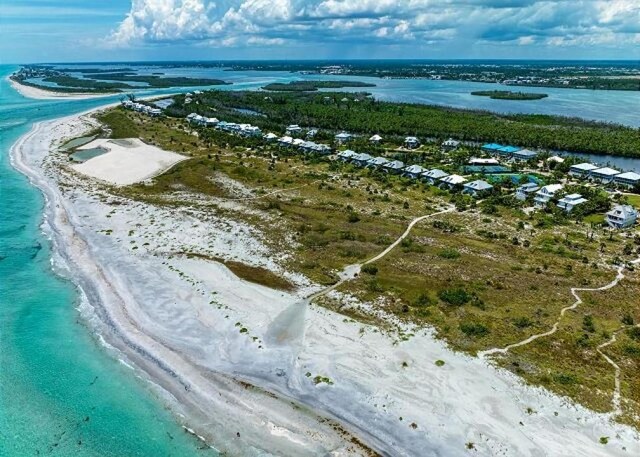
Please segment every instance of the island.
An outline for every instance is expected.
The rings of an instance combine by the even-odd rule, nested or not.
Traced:
[[[263,87],[263,90],[287,92],[303,92],[316,91],[320,89],[358,88],[365,87],[375,87],[375,84],[357,81],[322,81],[292,81],[288,83],[272,83]]]
[[[492,99],[507,100],[539,100],[548,97],[548,94],[540,93],[531,93],[508,91],[492,90],[494,91],[477,91],[471,92],[471,95],[478,96],[483,96],[488,97]]]

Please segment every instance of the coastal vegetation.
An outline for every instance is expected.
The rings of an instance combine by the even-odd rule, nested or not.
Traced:
[[[288,83],[272,83],[263,87],[263,90],[285,92],[305,92],[316,91],[320,89],[333,89],[353,87],[375,87],[375,84],[357,81],[292,81]]]
[[[133,134],[165,149],[184,153],[191,157],[149,183],[114,189],[118,195],[156,205],[196,207],[231,216],[255,227],[274,252],[287,252],[283,267],[325,285],[334,285],[343,266],[363,262],[379,254],[403,233],[411,220],[455,205],[456,210],[416,224],[407,238],[382,259],[366,265],[360,276],[337,287],[338,296],[319,298],[316,303],[396,335],[399,341],[412,336],[392,323],[399,321],[416,328],[430,327],[453,348],[473,354],[489,349],[504,347],[550,329],[557,320],[561,309],[575,302],[571,287],[598,288],[615,278],[615,268],[637,258],[640,239],[612,233],[585,218],[606,210],[596,190],[588,196],[595,201],[590,210],[568,216],[555,208],[527,214],[516,201],[495,194],[480,203],[466,196],[372,169],[365,170],[324,157],[302,156],[293,151],[219,132],[210,136],[207,129],[194,129],[178,117],[154,119],[118,108],[107,112],[100,117],[114,136]],[[640,286],[638,275],[630,265],[622,282],[608,291],[580,292],[585,302],[561,320],[557,333],[512,350],[497,359],[500,364],[535,385],[542,385],[599,411],[610,411],[614,386],[613,369],[594,349],[623,326],[640,321],[634,293]],[[636,377],[638,344],[630,327],[606,352],[618,360],[622,369],[624,402],[619,420],[638,426],[640,380]],[[418,152],[382,150],[389,157],[455,172],[457,157],[471,154],[469,145],[444,157],[438,146],[426,145]],[[265,122],[272,122],[268,104],[254,106],[239,95],[236,103],[221,103],[214,92],[199,99],[204,107],[226,115],[226,106],[245,107],[269,114]],[[242,200],[220,179],[224,175],[251,191],[252,198]],[[231,198],[236,203],[231,213],[214,204]],[[588,188],[568,188],[567,192],[588,192]],[[276,127],[283,130],[289,118]],[[360,306],[348,298],[356,297]]]
[[[230,121],[252,123],[266,130],[283,133],[285,127],[291,124],[336,131],[345,131],[365,135],[375,132],[385,136],[403,137],[407,135],[445,139],[450,137],[469,142],[496,142],[524,147],[575,152],[622,155],[632,157],[640,157],[640,129],[618,125],[594,122],[579,119],[544,115],[504,115],[480,111],[464,110],[435,106],[401,103],[381,102],[361,94],[337,93],[278,93],[265,98],[264,93],[232,91],[208,91],[195,97],[190,104],[185,104],[185,97],[175,97],[175,102],[166,111],[167,115],[182,118],[192,112],[208,116],[223,116]],[[238,107],[263,113],[262,117],[249,117],[237,112]]]
[[[507,100],[537,100],[542,99],[548,97],[548,94],[538,93],[532,93],[518,92],[508,91],[494,90],[492,91],[477,91],[471,92],[471,95],[478,96],[484,96],[488,97],[492,99]]]

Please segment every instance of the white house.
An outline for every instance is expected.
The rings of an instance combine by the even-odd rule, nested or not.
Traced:
[[[583,198],[581,194],[574,193],[567,195],[558,201],[557,204],[558,207],[565,210],[567,213],[572,211],[576,206],[588,201],[587,199]]]
[[[512,153],[512,157],[514,161],[526,162],[527,161],[535,159],[538,155],[538,153],[534,151],[532,151],[528,149],[522,149],[515,151]]]
[[[455,140],[451,138],[450,138],[442,143],[442,148],[446,150],[454,150],[458,148],[460,144],[460,141]]]
[[[305,144],[305,140],[298,138],[294,138],[292,141],[292,145],[295,147],[299,147]]]
[[[368,161],[367,167],[376,168],[382,167],[383,166],[389,162],[388,159],[379,156],[379,157],[372,158],[369,162]]]
[[[288,126],[285,132],[286,135],[292,136],[296,136],[301,134],[303,129],[298,125],[297,124],[293,124]]]
[[[544,208],[552,198],[554,198],[557,192],[558,192],[563,188],[563,184],[553,184],[544,186],[537,191],[534,198],[534,205],[539,208]]]
[[[220,121],[216,118],[206,118],[205,123],[206,126],[211,127],[215,127],[219,122]]]
[[[274,141],[279,138],[278,137],[277,135],[271,132],[270,132],[266,134],[262,137],[268,142],[270,142]]]
[[[626,173],[621,173],[613,177],[615,183],[619,185],[624,187],[633,188],[639,184],[640,184],[640,174],[633,172],[624,172]]]
[[[351,150],[345,150],[338,153],[337,156],[339,160],[346,162],[350,161],[353,157],[357,155],[355,151]]]
[[[613,209],[606,214],[606,221],[609,226],[619,229],[634,226],[638,217],[638,211],[630,205],[616,205]]]
[[[449,175],[444,177],[440,179],[440,186],[444,188],[453,189],[457,186],[464,184],[468,180],[460,175],[452,174],[454,175]]]
[[[404,162],[397,160],[393,160],[395,161],[390,161],[383,165],[384,170],[389,173],[397,174],[401,172],[405,166]]]
[[[305,137],[308,139],[313,139],[318,134],[318,130],[316,129],[311,129],[306,133]]]
[[[415,179],[419,177],[424,173],[428,171],[428,170],[423,167],[419,165],[411,165],[404,170],[403,176],[409,177]]]
[[[495,158],[475,158],[475,157],[470,159],[468,163],[473,166],[476,165],[500,165],[499,161]]]
[[[376,134],[369,138],[369,141],[374,144],[379,144],[382,140],[383,139],[380,135]]]
[[[598,181],[604,184],[608,184],[612,182],[615,176],[622,173],[618,170],[608,167],[598,168],[590,171],[589,177],[595,181]]]
[[[420,143],[417,137],[411,136],[405,138],[404,144],[406,148],[410,149],[414,149],[420,147]]]
[[[478,197],[489,192],[493,189],[493,186],[487,182],[483,180],[477,180],[464,184],[464,188],[463,193],[469,194],[475,197]]]
[[[591,163],[582,163],[576,164],[571,166],[569,170],[569,175],[577,177],[581,177],[585,178],[588,177],[591,171],[599,168],[598,166]]]
[[[540,188],[536,183],[530,182],[517,187],[515,195],[516,199],[523,201],[527,200],[527,198],[537,192]]]
[[[341,144],[351,140],[354,137],[350,134],[345,132],[338,133],[340,134],[335,135],[335,141]]]
[[[352,162],[355,164],[363,167],[367,165],[369,161],[373,159],[374,158],[370,155],[365,153],[357,153],[359,154],[355,154],[352,158]]]
[[[449,174],[439,169],[433,169],[428,171],[427,171],[422,174],[423,178],[430,184],[434,185],[441,179],[445,177],[449,176]]]
[[[293,143],[293,138],[290,136],[284,136],[279,139],[278,142],[280,146],[288,147],[292,145]]]

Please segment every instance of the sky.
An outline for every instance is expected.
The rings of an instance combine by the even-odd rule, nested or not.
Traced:
[[[456,59],[640,59],[640,0],[107,0],[0,0],[0,63],[74,62],[81,61],[262,59],[358,59],[365,58]]]

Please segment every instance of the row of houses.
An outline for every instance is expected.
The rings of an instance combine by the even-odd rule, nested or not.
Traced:
[[[123,100],[121,103],[124,108],[139,112],[155,117],[162,115],[162,110],[159,108],[155,108],[141,103],[135,102],[131,100]]]
[[[196,113],[192,113],[185,117],[187,121],[192,124],[208,127],[212,127],[225,132],[239,135],[245,137],[257,137],[262,136],[262,130],[258,127],[250,124],[240,123],[242,124],[236,123],[221,121],[216,118],[211,118],[200,115]]]
[[[290,147],[296,148],[305,153],[315,153],[323,155],[327,155],[332,153],[332,150],[330,146],[325,144],[320,144],[312,141],[304,140],[297,138],[293,138],[290,136],[285,136],[278,138],[274,133],[269,133],[264,135],[264,139],[270,142],[276,140],[281,147],[292,148]]]
[[[586,162],[570,166],[569,175],[582,179],[587,179],[604,184],[614,184],[629,188],[633,188],[640,184],[640,174],[633,172],[622,172],[613,168],[607,167],[601,167],[591,163]]]

